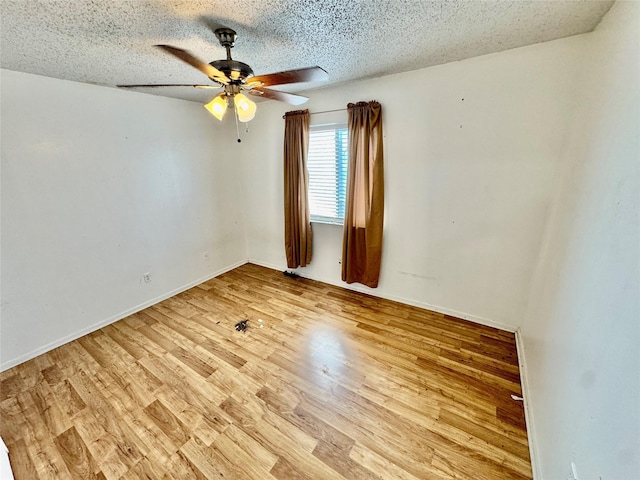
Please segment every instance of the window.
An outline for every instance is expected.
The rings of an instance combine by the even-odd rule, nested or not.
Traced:
[[[309,188],[308,195],[309,199],[311,222],[343,224],[345,210],[348,155],[348,137],[346,124],[315,125],[310,128],[308,157],[307,166],[309,177]]]

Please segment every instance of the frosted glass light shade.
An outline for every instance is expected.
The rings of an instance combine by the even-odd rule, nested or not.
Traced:
[[[257,110],[256,104],[243,94],[239,93],[234,96],[234,100],[238,116],[238,120],[242,122],[247,122],[253,119]]]
[[[212,101],[204,106],[207,110],[219,120],[222,121],[227,108],[227,102],[225,96],[220,95],[215,97]]]

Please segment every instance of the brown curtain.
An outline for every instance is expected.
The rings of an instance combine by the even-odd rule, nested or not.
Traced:
[[[304,267],[311,262],[312,238],[308,200],[308,175],[306,166],[309,137],[309,110],[286,112],[285,117],[284,156],[284,205],[285,227],[285,248],[288,268]]]
[[[383,140],[381,105],[377,101],[348,104],[349,161],[347,185],[347,200],[344,223],[342,266],[342,280],[348,283],[358,282],[373,288],[377,287],[379,278],[381,262],[384,210]]]

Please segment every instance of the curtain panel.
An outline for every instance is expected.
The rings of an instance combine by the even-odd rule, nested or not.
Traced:
[[[382,128],[382,108],[377,101],[348,104],[349,162],[347,184],[347,201],[344,221],[342,267],[342,280],[348,283],[358,282],[373,288],[377,287],[379,278],[381,264],[384,211],[383,133]]]
[[[285,249],[288,268],[304,267],[311,262],[312,242],[312,234],[308,198],[308,185],[307,158],[309,138],[309,110],[304,110],[288,112],[285,115],[284,153],[284,209],[285,231]]]

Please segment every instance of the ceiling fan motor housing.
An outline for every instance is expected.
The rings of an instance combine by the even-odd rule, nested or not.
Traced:
[[[250,66],[242,62],[230,59],[226,60],[216,60],[210,63],[211,66],[221,71],[230,79],[231,83],[240,84],[244,83],[247,78],[253,75],[253,71]]]

